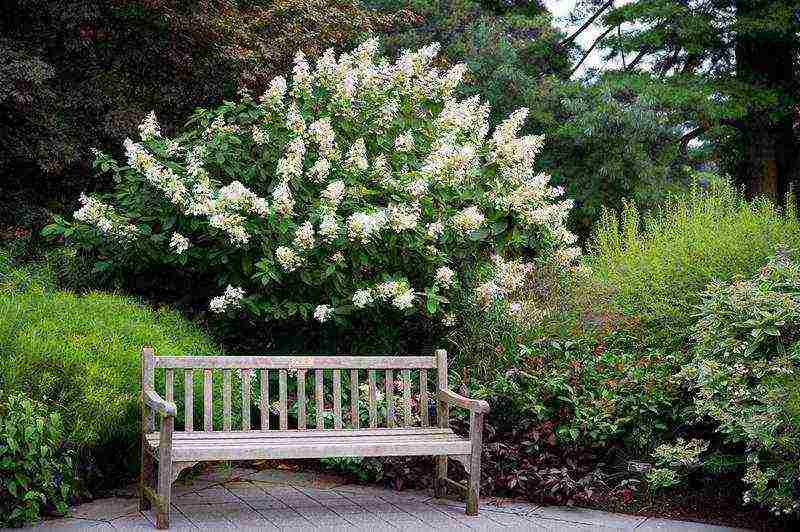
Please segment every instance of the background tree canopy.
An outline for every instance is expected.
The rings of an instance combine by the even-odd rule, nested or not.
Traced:
[[[529,132],[545,134],[548,140],[538,163],[577,201],[570,226],[585,237],[604,206],[618,209],[626,196],[648,206],[686,183],[689,167],[713,166],[733,175],[749,194],[765,193],[779,200],[799,178],[798,7],[790,0],[635,0],[578,0],[569,17],[575,30],[568,34],[560,29],[542,2],[522,0],[277,0],[193,0],[81,1],[14,0],[5,3],[0,21],[0,168],[5,190],[0,222],[20,222],[20,212],[38,227],[51,212],[71,211],[78,192],[103,189],[108,179],[92,175],[89,165],[91,147],[118,154],[118,146],[147,112],[155,110],[167,133],[184,122],[193,109],[233,97],[240,87],[260,91],[273,73],[288,70],[295,49],[314,54],[327,48],[348,49],[369,34],[379,34],[389,56],[439,40],[443,46],[443,62],[466,62],[472,72],[461,96],[481,94],[492,103],[494,121],[521,106],[530,107]],[[604,53],[603,69],[587,68],[590,53]],[[596,32],[597,40],[579,46],[582,34]]]

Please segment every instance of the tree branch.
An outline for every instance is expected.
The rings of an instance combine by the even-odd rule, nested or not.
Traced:
[[[691,140],[699,136],[708,130],[703,126],[699,126],[682,136],[680,140],[679,145],[680,152],[684,157],[688,157],[688,145]]]
[[[579,28],[569,36],[558,43],[556,46],[558,48],[562,47],[572,42],[596,20],[608,7],[612,6],[614,0],[609,0],[601,7]]]
[[[580,67],[600,41],[608,35],[612,30],[613,32],[614,27],[610,27],[602,34],[597,38],[587,50],[583,56],[580,60],[571,71],[567,77],[568,80]]]
[[[681,153],[684,157],[688,157],[688,145],[690,141],[704,133],[709,129],[705,126],[699,126],[688,132],[682,136],[679,142],[680,150]],[[721,118],[719,121],[719,125],[723,125],[733,127],[741,131],[745,131],[745,124],[739,120],[730,118]]]
[[[640,51],[635,58],[630,62],[626,68],[626,71],[630,71],[651,51],[649,47],[647,47]]]

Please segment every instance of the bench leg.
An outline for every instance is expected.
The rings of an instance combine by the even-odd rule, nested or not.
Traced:
[[[472,411],[470,423],[470,439],[472,443],[472,447],[470,459],[469,478],[469,483],[467,497],[466,514],[472,516],[477,516],[479,512],[481,469],[482,438],[484,419],[484,414]]]
[[[172,465],[171,461],[160,461],[158,475],[158,495],[159,503],[155,512],[156,520],[156,528],[161,529],[168,529],[169,525],[171,505]]]
[[[443,498],[446,494],[446,484],[445,479],[447,478],[448,466],[448,455],[435,456],[435,475],[434,496],[437,498]]]
[[[140,479],[139,494],[139,510],[144,511],[151,509],[151,504],[149,498],[145,495],[144,488],[147,487],[152,487],[154,484],[154,459],[152,455],[147,449],[147,445],[144,438],[142,438]]]

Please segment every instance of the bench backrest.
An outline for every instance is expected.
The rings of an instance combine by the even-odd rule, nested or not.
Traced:
[[[447,353],[442,349],[430,356],[156,356],[150,347],[142,350],[142,389],[154,389],[165,399],[178,405],[180,417],[180,401],[175,401],[176,384],[182,389],[184,430],[195,431],[195,403],[202,403],[202,431],[237,430],[232,424],[232,406],[241,411],[241,430],[251,430],[251,404],[256,403],[260,414],[260,430],[289,429],[290,398],[296,409],[297,430],[356,429],[366,423],[371,428],[388,428],[432,425],[429,410],[430,398],[436,399],[437,388],[447,388]],[[220,403],[213,400],[215,387],[221,394],[221,423],[213,421],[220,418]],[[277,411],[278,427],[270,426],[270,411]],[[367,419],[361,421],[359,403],[367,405]],[[154,418],[145,419],[149,431],[155,430]],[[231,396],[232,383],[241,388],[241,393]],[[349,397],[349,405],[342,405],[343,390]],[[196,372],[201,374],[202,386],[194,380]],[[308,427],[309,414],[314,416],[314,426]],[[312,380],[314,385],[310,394],[306,391]],[[313,402],[311,413],[307,410],[309,401]],[[176,372],[183,383],[176,383]],[[366,382],[365,390],[359,385]]]

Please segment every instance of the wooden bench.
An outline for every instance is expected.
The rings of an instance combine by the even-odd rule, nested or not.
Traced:
[[[466,515],[478,515],[482,435],[484,416],[490,409],[486,402],[467,398],[448,390],[447,353],[441,349],[432,356],[232,356],[197,357],[156,356],[150,347],[142,350],[142,456],[140,490],[140,508],[145,511],[154,505],[157,528],[169,528],[171,486],[182,470],[202,461],[427,455],[435,456],[435,497],[442,497],[449,486],[466,493]],[[455,434],[449,427],[449,408],[452,404],[470,411],[470,435],[467,440]],[[231,391],[232,373],[241,383],[241,431],[231,428]],[[184,378],[184,431],[174,431],[174,423],[178,413],[174,398],[174,381],[176,372]],[[202,430],[194,430],[194,372],[202,371]],[[214,411],[219,412],[219,404],[213,404],[213,371],[222,371],[222,427],[214,427]],[[468,488],[447,478],[448,456],[462,463],[469,475]],[[315,427],[307,428],[306,380],[312,371],[314,381]],[[251,385],[257,375],[259,389],[257,398],[261,426],[256,430],[251,428]],[[367,383],[368,427],[361,427],[359,380],[364,373]],[[288,382],[296,377],[296,428],[289,428]],[[278,428],[270,425],[271,394],[277,396]],[[342,389],[345,379],[350,393],[349,415],[343,414]],[[436,370],[435,395],[430,397],[428,370]],[[162,395],[156,391],[156,371],[164,371]],[[429,407],[431,397],[436,401],[436,421],[432,423]],[[330,375],[332,393],[325,396],[325,374]],[[420,406],[415,411],[412,390],[416,386]],[[399,370],[402,391],[396,392],[395,374]],[[269,386],[276,373],[278,383],[277,395]],[[379,382],[385,393],[385,410],[379,397]],[[330,405],[333,415],[326,425],[326,407]],[[156,413],[160,419],[160,427],[156,426]]]

